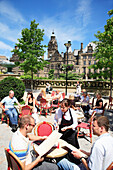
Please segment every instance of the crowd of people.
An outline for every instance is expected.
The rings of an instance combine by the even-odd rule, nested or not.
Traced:
[[[42,89],[36,99],[35,98],[32,92],[28,92],[25,103],[25,105],[28,105],[32,107],[32,115],[26,115],[22,116],[18,123],[18,115],[17,111],[14,106],[14,103],[17,103],[20,108],[22,107],[14,95],[14,91],[9,91],[9,96],[5,97],[0,103],[0,106],[3,110],[9,117],[10,121],[10,125],[14,133],[11,140],[9,144],[9,148],[22,162],[25,169],[44,170],[44,169],[49,170],[58,170],[56,169],[65,170],[86,170],[90,169],[93,170],[97,169],[100,170],[104,170],[112,163],[113,159],[112,153],[113,151],[113,137],[111,137],[108,131],[109,129],[109,121],[107,117],[101,115],[103,108],[103,102],[101,94],[97,93],[96,97],[97,97],[95,106],[91,108],[89,104],[89,97],[86,90],[83,91],[82,96],[79,97],[81,103],[86,103],[86,105],[83,105],[82,108],[85,115],[91,116],[93,111],[96,111],[96,115],[93,120],[93,134],[98,136],[98,139],[94,143],[90,152],[87,152],[83,150],[79,150],[80,147],[77,136],[77,127],[78,123],[77,116],[75,110],[79,110],[80,108],[75,106],[75,98],[70,97],[69,99],[65,98],[63,99],[61,94],[58,89],[54,94],[55,95],[50,94],[47,90]],[[58,132],[62,134],[61,139],[72,145],[78,149],[78,150],[69,151],[68,154],[61,159],[57,159],[57,163],[48,162],[47,160],[44,160],[44,157],[34,156],[34,152],[30,150],[29,141],[40,140],[46,140],[47,136],[40,137],[32,134],[31,133],[33,129],[38,121],[37,113],[40,109],[39,106],[41,97],[47,100],[47,101],[54,100],[54,103],[57,104],[59,103],[59,107],[55,109],[54,122],[55,128]],[[82,152],[88,156],[86,158],[82,156]],[[80,85],[79,82],[76,84]]]

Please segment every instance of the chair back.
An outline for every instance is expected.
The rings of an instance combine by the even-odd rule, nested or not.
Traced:
[[[22,116],[27,115],[31,115],[31,110],[30,106],[26,105],[27,106],[23,106],[21,112]]]
[[[94,106],[94,98],[93,96],[92,103],[92,109]]]
[[[112,98],[113,97],[109,96],[109,104],[112,103]]]
[[[51,96],[51,97],[55,96],[56,92],[54,91],[52,91]]]
[[[40,123],[35,126],[34,131],[34,135],[41,136],[49,136],[52,132],[54,129],[54,125],[52,123],[43,121],[43,122]]]
[[[63,100],[65,97],[65,93],[62,93]]]
[[[113,162],[112,162],[106,170],[113,170]]]
[[[103,116],[104,116],[105,109],[107,105],[107,103],[105,103],[103,107],[102,117]]]
[[[47,103],[46,99],[42,98],[40,100],[40,106],[44,107],[45,105],[45,108]]]
[[[22,163],[18,157],[11,151],[9,150],[11,149],[5,148],[5,152],[7,160],[8,166],[8,170],[11,170],[9,169],[14,170],[24,170],[24,167]]]

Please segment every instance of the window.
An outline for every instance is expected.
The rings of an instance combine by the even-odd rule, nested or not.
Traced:
[[[84,61],[84,65],[86,65],[86,61]]]
[[[86,56],[83,56],[83,59],[86,59]]]
[[[58,67],[56,63],[55,68],[56,70]]]
[[[91,65],[91,61],[89,61],[89,65]]]
[[[87,68],[83,67],[83,73],[86,73],[86,69]]]
[[[88,59],[91,59],[93,57],[90,55],[89,54]]]
[[[96,64],[96,61],[94,61],[94,64]]]
[[[54,65],[52,63],[51,65],[51,69],[54,69]]]

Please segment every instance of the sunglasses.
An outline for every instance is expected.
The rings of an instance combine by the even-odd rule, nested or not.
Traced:
[[[35,124],[28,124],[31,126],[35,127]]]

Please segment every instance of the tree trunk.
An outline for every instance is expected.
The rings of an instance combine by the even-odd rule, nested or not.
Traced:
[[[31,92],[33,89],[33,72],[31,70]]]
[[[112,71],[110,71],[110,95],[112,98]]]

